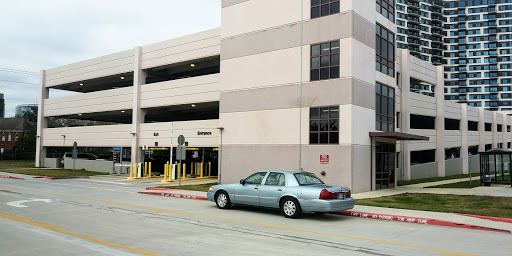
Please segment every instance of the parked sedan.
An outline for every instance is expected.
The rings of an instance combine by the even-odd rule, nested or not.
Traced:
[[[298,218],[304,212],[315,212],[319,213],[340,211],[354,208],[354,200],[351,196],[351,192],[348,187],[332,186],[327,185],[312,173],[299,171],[267,170],[269,171],[259,171],[252,174],[238,183],[213,185],[208,191],[207,196],[210,201],[216,202],[218,208],[223,209],[230,208],[232,204],[237,204],[280,209],[283,215],[288,218]]]

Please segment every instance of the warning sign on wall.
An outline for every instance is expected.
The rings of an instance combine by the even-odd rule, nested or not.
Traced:
[[[320,164],[329,164],[329,155],[320,155]]]

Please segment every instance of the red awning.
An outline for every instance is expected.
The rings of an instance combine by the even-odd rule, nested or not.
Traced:
[[[369,135],[371,137],[377,137],[390,138],[398,140],[421,140],[428,141],[429,139],[428,137],[411,134],[398,132],[370,132]]]

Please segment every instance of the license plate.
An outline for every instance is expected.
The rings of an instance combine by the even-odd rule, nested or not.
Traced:
[[[342,193],[338,193],[338,199],[345,199],[346,197],[345,193],[341,192]]]

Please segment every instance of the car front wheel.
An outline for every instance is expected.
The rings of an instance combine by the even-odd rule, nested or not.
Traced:
[[[222,191],[217,194],[216,199],[215,201],[218,208],[221,209],[228,209],[231,207],[231,203],[228,195],[227,192],[223,191]]]
[[[295,198],[285,198],[281,203],[280,208],[283,215],[288,218],[297,218],[301,216],[302,212],[301,208],[298,202]]]

